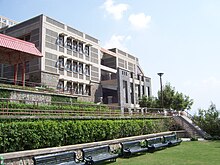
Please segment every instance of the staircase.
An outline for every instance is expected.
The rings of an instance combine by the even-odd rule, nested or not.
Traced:
[[[196,125],[193,122],[189,117],[182,115],[180,116],[173,116],[173,118],[177,124],[181,126],[189,135],[192,138],[204,138],[208,136],[208,134]]]

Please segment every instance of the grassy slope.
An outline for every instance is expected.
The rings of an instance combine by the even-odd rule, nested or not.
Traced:
[[[154,153],[149,153],[125,159],[125,158],[121,159],[121,158],[117,159],[117,162],[109,164],[114,165],[147,165],[199,165],[219,165],[220,163],[220,141],[216,141],[212,142],[204,141],[200,142],[196,141],[197,142],[182,142],[182,144],[178,146],[159,151],[158,151]]]

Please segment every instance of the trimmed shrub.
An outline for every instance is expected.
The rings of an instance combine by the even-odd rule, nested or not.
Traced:
[[[75,144],[98,141],[114,139],[124,137],[140,135],[159,132],[167,131],[169,130],[168,123],[171,121],[168,119],[146,120],[141,120],[75,120],[77,121],[69,120],[64,121],[56,120],[28,121],[6,122],[0,123],[0,153],[24,150],[61,146]]]

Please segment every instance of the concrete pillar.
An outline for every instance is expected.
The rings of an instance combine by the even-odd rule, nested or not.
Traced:
[[[15,86],[17,82],[17,78],[18,70],[17,72],[18,66],[18,64],[14,64],[14,84]]]
[[[26,68],[24,60],[22,63],[22,85],[25,86],[25,72]]]

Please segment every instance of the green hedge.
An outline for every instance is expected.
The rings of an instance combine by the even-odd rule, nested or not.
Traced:
[[[10,98],[10,91],[2,89],[0,89],[0,98]]]
[[[71,120],[64,121],[52,120],[36,121],[30,122],[32,121],[20,122],[0,123],[0,153],[8,152],[24,150],[35,149],[49,147],[61,146],[75,144],[90,142],[112,139],[131,136],[153,133],[158,132],[168,131],[171,124],[171,119],[159,119],[155,120],[83,120],[69,121]]]
[[[107,107],[109,106],[104,105],[88,104],[79,102],[70,104],[71,103],[60,103],[55,104],[53,103],[49,105],[43,104],[28,104],[20,102],[21,103],[11,102],[0,102],[0,107],[2,107],[9,108],[9,112],[11,107],[11,109],[31,109],[48,110],[65,110],[84,111],[98,111],[96,110],[103,111],[108,111],[111,110]]]

